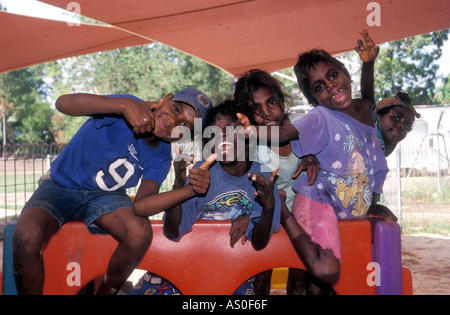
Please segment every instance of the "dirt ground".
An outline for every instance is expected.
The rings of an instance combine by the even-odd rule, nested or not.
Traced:
[[[433,234],[404,234],[402,237],[402,256],[403,266],[408,268],[411,271],[413,280],[413,295],[446,295],[450,294],[450,237]],[[0,240],[0,262],[3,262],[3,241]],[[283,294],[280,289],[272,294]],[[2,263],[0,263],[0,273],[2,269]],[[0,239],[2,234],[0,229]]]
[[[410,270],[412,274],[413,290],[413,295],[450,295],[450,236],[443,236],[435,234],[402,234],[402,265]],[[280,295],[284,295],[286,290],[271,290],[271,294]]]
[[[433,234],[404,234],[402,237],[402,264],[410,270],[412,274],[413,284],[413,295],[450,295],[450,237]]]

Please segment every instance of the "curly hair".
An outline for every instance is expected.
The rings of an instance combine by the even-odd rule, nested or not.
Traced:
[[[276,102],[280,105],[282,111],[286,110],[285,109],[285,103],[291,102],[291,97],[285,90],[285,88],[281,82],[275,78],[270,74],[264,71],[257,69],[253,69],[248,71],[244,74],[236,81],[234,85],[235,89],[234,94],[234,99],[243,104],[246,105],[250,104],[254,102],[253,95],[258,89],[262,87],[266,87],[271,90]]]
[[[403,102],[407,104],[412,104],[412,100],[408,93],[406,92],[400,91],[396,93],[396,97],[397,95],[399,99]]]
[[[251,116],[251,112],[249,107],[237,102],[236,100],[225,100],[217,106],[210,109],[207,112],[205,120],[205,127],[213,125],[215,121],[219,115],[228,116],[228,115],[238,120],[237,113],[241,113],[249,117]]]

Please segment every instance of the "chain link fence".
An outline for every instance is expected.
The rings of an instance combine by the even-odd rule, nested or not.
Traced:
[[[423,116],[414,123],[413,129],[387,159],[390,171],[383,187],[384,192],[381,202],[388,206],[398,217],[404,232],[413,232],[433,233],[445,235],[450,235],[450,161],[449,157],[450,153],[450,107],[423,107],[417,106],[417,110]]]
[[[50,164],[61,152],[65,145],[55,144],[26,144],[24,145],[11,145],[1,146],[0,150],[0,222],[15,221],[25,203],[37,187],[37,183],[40,177],[50,168]]]

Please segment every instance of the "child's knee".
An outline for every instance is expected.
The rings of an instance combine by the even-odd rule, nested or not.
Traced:
[[[53,235],[53,234],[57,232],[59,225],[58,221],[47,211],[39,208],[32,208],[23,210],[21,216],[14,229],[12,242],[13,248],[13,255],[29,255],[33,254],[40,255],[45,245]]]
[[[322,283],[331,285],[337,282],[339,278],[340,272],[340,264],[338,263],[325,263],[327,264],[322,264],[313,270],[312,271],[313,276],[317,279]]]
[[[132,225],[131,225],[127,234],[130,243],[137,247],[148,247],[152,241],[153,233],[150,221],[148,218],[138,218],[138,220],[135,220]]]
[[[45,243],[44,242],[44,232],[39,229],[19,229],[14,229],[12,245],[13,243],[13,254],[15,258],[26,257],[33,255],[40,255]]]

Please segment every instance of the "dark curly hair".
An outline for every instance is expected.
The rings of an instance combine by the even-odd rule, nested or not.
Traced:
[[[407,104],[412,104],[412,100],[408,93],[401,91],[400,91],[396,93],[396,97],[397,95],[399,99],[400,98],[401,101]]]
[[[207,112],[205,120],[205,127],[213,125],[218,115],[230,116],[238,120],[237,113],[241,113],[249,117],[251,116],[251,111],[249,107],[243,105],[245,104],[240,103],[235,100],[225,100],[217,106],[210,109]]]
[[[284,111],[286,103],[291,101],[291,96],[285,92],[285,88],[281,82],[275,78],[270,74],[264,71],[257,69],[253,69],[248,71],[244,74],[236,81],[234,85],[235,89],[234,94],[234,99],[243,104],[246,105],[253,103],[253,95],[255,91],[262,87],[266,87],[270,89],[276,101],[280,106],[282,111]]]

